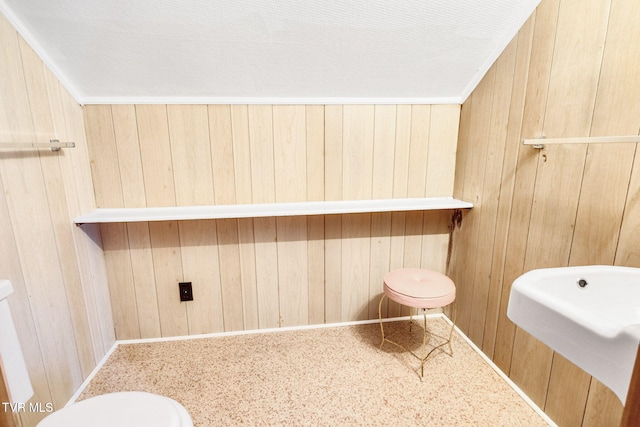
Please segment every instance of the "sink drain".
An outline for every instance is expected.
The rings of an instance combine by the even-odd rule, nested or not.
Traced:
[[[578,278],[577,284],[579,288],[586,288],[588,285],[588,281],[586,279],[582,278],[580,278],[579,280]]]

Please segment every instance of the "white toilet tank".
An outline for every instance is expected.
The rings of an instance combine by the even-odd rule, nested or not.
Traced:
[[[13,292],[13,286],[9,280],[0,280],[0,360],[9,397],[12,403],[26,403],[33,395],[33,390],[23,353],[21,348],[17,331],[14,324],[9,304],[7,299]]]
[[[83,400],[56,411],[41,421],[36,427],[84,427],[88,426],[97,427],[193,427],[192,419],[186,410],[181,404],[170,398],[146,392],[119,392],[106,394]]]

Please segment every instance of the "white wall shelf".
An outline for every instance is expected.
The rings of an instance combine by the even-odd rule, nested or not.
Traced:
[[[472,208],[474,204],[449,197],[434,197],[432,198],[421,198],[366,200],[325,201],[226,205],[208,206],[163,207],[135,208],[98,208],[92,213],[76,217],[74,222],[79,225],[87,223],[115,223],[157,221],[237,218],[340,214],[426,210],[465,209]]]

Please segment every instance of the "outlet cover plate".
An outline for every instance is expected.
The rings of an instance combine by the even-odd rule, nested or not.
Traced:
[[[180,282],[179,285],[180,301],[191,301],[193,300],[193,296],[192,283],[190,282]]]

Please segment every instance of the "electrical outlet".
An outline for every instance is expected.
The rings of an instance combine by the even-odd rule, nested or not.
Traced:
[[[191,301],[193,300],[193,296],[192,283],[190,282],[180,282],[179,285],[180,301]]]

